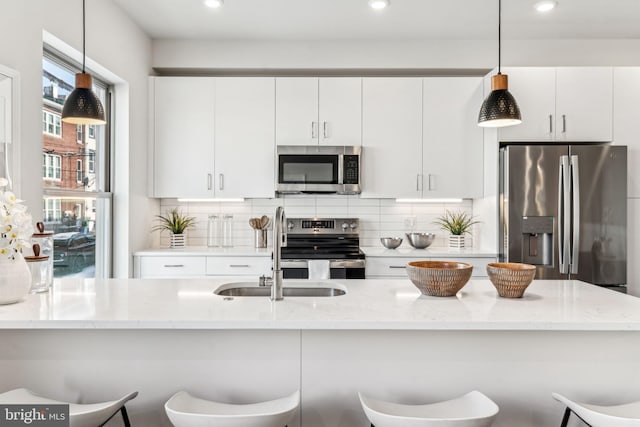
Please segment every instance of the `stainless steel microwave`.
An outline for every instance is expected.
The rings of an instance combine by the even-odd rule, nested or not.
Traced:
[[[332,194],[357,194],[361,193],[360,182],[360,168],[361,146],[329,146],[315,145],[313,146],[277,146],[277,174],[276,191],[281,194],[321,193]]]

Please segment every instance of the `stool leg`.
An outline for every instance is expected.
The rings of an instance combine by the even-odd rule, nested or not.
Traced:
[[[124,405],[121,408],[121,413],[125,427],[129,427],[131,426],[126,409]]]
[[[567,427],[568,422],[571,412],[571,410],[567,407],[564,413],[564,415],[561,423],[561,427]]]

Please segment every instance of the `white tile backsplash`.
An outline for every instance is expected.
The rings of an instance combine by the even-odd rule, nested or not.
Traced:
[[[414,223],[413,232],[431,232],[437,234],[432,247],[447,247],[447,234],[434,223],[435,219],[447,210],[473,213],[473,201],[467,198],[461,203],[398,203],[392,199],[362,199],[357,196],[322,196],[305,195],[303,196],[286,196],[274,199],[247,199],[243,202],[179,202],[175,199],[161,199],[161,213],[163,213],[177,206],[183,213],[196,217],[196,225],[187,231],[187,245],[192,246],[206,246],[208,215],[234,214],[234,246],[252,246],[254,242],[254,233],[249,224],[249,218],[266,215],[272,218],[277,206],[284,206],[287,217],[356,217],[360,219],[360,232],[361,246],[380,246],[379,238],[389,236],[403,236],[405,232],[411,231],[410,224]],[[163,233],[160,240],[162,247],[169,247],[169,234]],[[267,242],[272,243],[271,230]]]

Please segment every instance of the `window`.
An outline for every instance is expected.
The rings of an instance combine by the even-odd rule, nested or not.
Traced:
[[[83,175],[82,164],[82,160],[77,160],[76,163],[76,180],[78,183],[82,183],[83,181]]]
[[[60,180],[61,178],[61,156],[51,154],[43,153],[43,178],[47,179]]]
[[[58,137],[62,137],[61,115],[44,110],[43,113],[43,132],[50,135]]]
[[[110,277],[111,255],[111,214],[110,139],[110,125],[98,126],[87,126],[61,122],[61,114],[65,99],[75,87],[75,74],[80,71],[80,65],[45,45],[42,66],[43,138],[43,213],[46,229],[54,232],[54,240],[72,240],[76,238],[91,243],[91,251],[81,262],[70,265],[57,264],[54,268],[54,277],[70,275],[88,277]],[[109,123],[111,115],[110,106],[111,88],[95,74],[88,70],[93,75],[93,89],[105,108],[105,115]]]

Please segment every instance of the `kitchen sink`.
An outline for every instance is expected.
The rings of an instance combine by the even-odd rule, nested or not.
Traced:
[[[331,297],[344,295],[347,291],[345,285],[323,282],[305,281],[299,282],[284,282],[283,289],[284,297]],[[271,294],[271,286],[260,286],[254,282],[234,282],[222,285],[213,292],[218,295],[233,297],[269,297]]]

